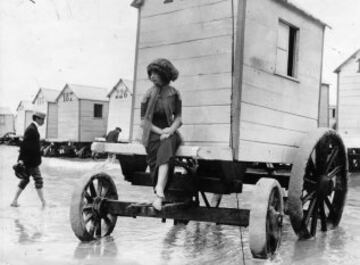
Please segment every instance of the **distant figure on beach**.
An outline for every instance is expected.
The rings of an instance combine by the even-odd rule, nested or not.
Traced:
[[[43,193],[43,179],[39,167],[41,163],[41,154],[40,137],[39,133],[38,128],[44,124],[45,114],[40,112],[35,112],[32,117],[33,121],[26,129],[24,134],[24,138],[21,144],[19,153],[18,162],[25,166],[25,176],[21,180],[19,184],[13,200],[11,204],[12,207],[19,207],[18,200],[19,196],[28,184],[30,180],[30,176],[32,176],[35,183],[35,187],[38,195],[42,203],[42,206],[45,207],[46,203]]]
[[[120,127],[116,127],[116,128],[108,133],[106,137],[106,142],[109,142],[114,143],[118,142],[118,139],[119,135],[121,132],[122,131]],[[115,164],[116,162],[116,154],[110,153],[108,155],[108,162]]]
[[[106,137],[106,142],[111,142],[115,143],[119,141],[118,140],[119,135],[121,132],[122,131],[120,127],[116,127],[116,128],[108,133]]]

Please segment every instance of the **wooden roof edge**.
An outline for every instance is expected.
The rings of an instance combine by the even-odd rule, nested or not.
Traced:
[[[342,71],[341,70],[343,67],[344,66],[352,59],[360,52],[360,49],[357,50],[342,63],[334,70],[334,73],[338,73]]]

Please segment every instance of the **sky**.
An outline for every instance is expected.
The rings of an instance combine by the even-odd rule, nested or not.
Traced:
[[[134,60],[137,18],[137,10],[130,6],[131,1],[125,0],[0,0],[0,106],[8,106],[14,112],[20,100],[25,99],[32,99],[40,87],[62,89],[66,83],[70,83],[103,87],[111,89],[120,78],[133,79]],[[331,90],[331,103],[335,103],[336,76],[332,71],[360,47],[360,0],[289,0],[331,26],[326,32],[324,51],[323,81],[330,84]]]

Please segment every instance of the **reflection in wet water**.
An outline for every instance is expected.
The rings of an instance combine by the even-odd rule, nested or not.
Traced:
[[[30,235],[27,230],[23,224],[21,223],[19,219],[15,219],[14,221],[15,225],[15,230],[18,234],[19,235],[18,242],[21,244],[34,242],[40,239],[42,235],[43,234],[39,231],[32,232]]]
[[[118,264],[157,265],[194,265],[243,264],[242,245],[239,227],[193,222],[186,225],[181,224],[174,226],[171,219],[164,224],[157,219],[147,218],[131,218],[119,217],[115,229],[111,236],[92,242],[80,243],[71,230],[69,218],[69,208],[72,189],[81,176],[95,168],[108,172],[114,177],[120,200],[148,202],[154,197],[150,188],[132,186],[122,180],[121,170],[105,165],[101,162],[78,160],[51,159],[45,158],[41,169],[45,180],[45,193],[50,206],[42,210],[32,186],[24,192],[20,202],[21,206],[16,209],[8,206],[18,181],[12,174],[10,165],[16,160],[17,148],[0,146],[0,166],[0,264],[73,265],[97,264],[108,265]],[[268,265],[336,265],[359,265],[360,255],[358,249],[360,245],[360,175],[352,175],[347,202],[340,227],[326,233],[318,233],[316,238],[305,241],[298,241],[291,227],[288,218],[284,219],[283,236],[280,251],[272,260],[252,260],[248,242],[248,228],[242,228],[245,264]],[[236,207],[236,197],[226,195],[222,203],[226,207]],[[245,187],[240,199],[246,206],[252,187]]]
[[[95,257],[116,257],[118,251],[117,246],[114,239],[110,236],[107,237],[96,241],[85,243],[80,242],[76,248],[75,247],[74,255],[73,255],[75,259],[87,259]]]

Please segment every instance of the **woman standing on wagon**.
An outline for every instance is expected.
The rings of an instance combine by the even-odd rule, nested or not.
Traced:
[[[142,142],[146,149],[147,155],[147,162],[150,168],[150,173],[155,185],[154,190],[156,197],[152,204],[155,209],[161,210],[165,196],[164,192],[170,171],[173,170],[173,161],[177,150],[181,142],[181,138],[177,130],[182,124],[181,117],[181,111],[182,105],[179,92],[173,87],[169,85],[170,81],[175,81],[178,76],[178,71],[168,59],[158,59],[147,65],[148,78],[153,82],[153,86],[146,92],[141,104],[141,116],[143,132],[142,138]]]

